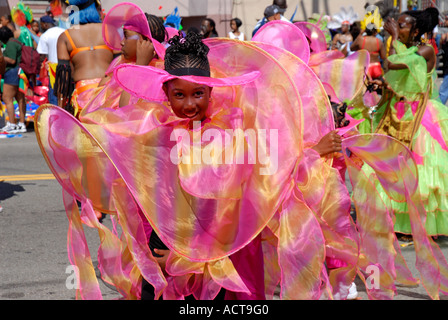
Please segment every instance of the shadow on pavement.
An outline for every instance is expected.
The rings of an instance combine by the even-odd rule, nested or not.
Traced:
[[[0,181],[0,201],[10,198],[14,196],[16,192],[24,192],[25,190],[21,185],[13,184],[4,181]]]

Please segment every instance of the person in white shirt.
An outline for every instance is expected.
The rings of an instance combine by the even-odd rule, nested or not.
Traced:
[[[238,18],[232,18],[234,19],[230,20],[230,28],[233,30],[229,32],[229,38],[233,39],[237,39],[242,41],[246,40],[244,33],[239,30],[239,29],[242,25],[242,21]]]
[[[266,8],[264,12],[264,18],[258,21],[258,22],[253,31],[252,36],[254,36],[257,31],[266,23],[273,20],[280,20],[292,23],[292,22],[283,16],[283,13],[287,10],[282,8],[277,5],[274,4],[267,7]]]
[[[46,15],[40,18],[41,27],[43,31],[43,33],[40,38],[37,48],[38,53],[42,55],[46,55],[48,60],[46,67],[49,73],[50,77],[50,81],[48,97],[49,103],[57,105],[57,97],[53,94],[54,79],[51,75],[52,70],[55,72],[58,61],[57,52],[57,43],[59,36],[66,30],[56,26],[56,22],[50,15]]]

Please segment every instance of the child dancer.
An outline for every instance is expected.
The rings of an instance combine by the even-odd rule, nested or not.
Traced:
[[[305,185],[309,169],[314,172],[313,181],[319,180],[309,196],[317,196],[325,186],[330,168],[315,150],[305,154],[300,120],[302,116],[299,96],[288,75],[270,55],[249,43],[222,39],[207,41],[211,51],[193,34],[185,38],[173,38],[166,60],[166,71],[151,67],[121,65],[115,69],[114,76],[120,85],[144,101],[114,110],[91,112],[92,124],[80,125],[78,121],[59,108],[43,107],[38,114],[38,136],[49,165],[82,175],[85,179],[74,185],[89,197],[88,184],[97,177],[75,168],[93,157],[108,157],[119,174],[102,175],[112,191],[104,195],[106,204],[114,204],[128,242],[128,252],[123,258],[128,264],[115,266],[121,259],[102,260],[101,266],[109,271],[121,270],[135,280],[139,272],[155,289],[154,298],[176,299],[192,295],[197,299],[214,299],[224,287],[229,298],[263,299],[265,294],[265,275],[278,263],[284,276],[277,279],[278,273],[268,280],[271,284],[281,283],[283,299],[319,298],[324,277],[325,243],[315,217],[304,201],[299,185]],[[148,251],[148,236],[142,236],[143,225],[142,219],[146,219],[168,251]],[[260,236],[275,234],[272,255],[278,257],[267,265],[261,253]],[[112,277],[114,285],[130,297],[139,296],[123,277]],[[59,128],[71,128],[75,126],[86,134],[72,135],[52,135]],[[235,142],[213,152],[220,137]],[[160,273],[152,267],[156,254],[163,256],[158,261],[165,271]],[[77,141],[90,135],[95,136],[95,143],[84,143],[82,149]],[[78,175],[63,175],[59,178],[73,184]],[[198,134],[214,134],[214,139],[195,140]],[[198,164],[193,161],[199,151],[206,157]],[[84,149],[96,143],[102,147],[86,153]],[[151,247],[157,248],[157,243],[149,237]],[[138,216],[136,207],[141,207],[143,216]],[[231,162],[221,161],[229,153]],[[339,199],[338,189],[330,192]],[[69,150],[75,150],[70,157],[65,157]],[[74,162],[76,153],[83,158]],[[83,205],[83,211],[89,209],[89,205]],[[290,229],[298,230],[291,236]],[[295,248],[301,248],[299,256]],[[236,66],[234,56],[239,58]],[[229,130],[235,134],[232,139]]]
[[[209,48],[202,43],[200,36],[193,33],[184,38],[176,36],[169,42],[170,46],[167,50],[165,58],[165,70],[168,74],[175,75],[173,79],[163,83],[163,91],[167,97],[169,106],[177,118],[188,120],[189,128],[193,129],[195,123],[203,123],[209,115],[209,105],[213,88],[207,85],[184,80],[182,76],[189,76],[210,77],[210,68],[207,56]],[[246,274],[243,280],[250,290],[251,294],[221,290],[215,299],[222,299],[225,292],[228,299],[265,299],[264,290],[263,261],[259,234],[254,240],[230,257],[236,269],[240,274],[244,274],[248,270],[241,269],[251,266],[251,275]],[[149,236],[149,246],[161,267],[165,269],[169,253],[169,249],[160,239],[154,229]],[[142,283],[142,299],[154,299],[154,288],[143,278]]]
[[[153,298],[178,299],[192,295],[197,299],[214,299],[223,290],[261,299],[266,286],[267,295],[273,284],[281,284],[281,299],[320,299],[323,285],[329,282],[324,265],[326,253],[351,252],[345,239],[339,239],[326,222],[334,218],[331,213],[337,211],[344,200],[338,172],[330,167],[319,153],[310,148],[301,128],[303,113],[300,97],[289,75],[271,55],[249,43],[225,39],[209,39],[203,43],[192,34],[186,38],[175,37],[166,56],[166,71],[149,66],[121,65],[114,70],[114,78],[126,90],[141,99],[138,103],[113,110],[93,112],[90,116],[93,124],[80,125],[78,121],[59,108],[42,107],[38,114],[38,139],[50,165],[66,168],[60,178],[67,182],[76,181],[77,175],[90,179],[74,160],[77,153],[88,158],[102,156],[110,161],[119,175],[103,175],[111,187],[107,204],[114,204],[128,244],[121,259],[101,261],[108,270],[121,270],[133,280],[142,275],[154,289]],[[164,252],[161,245],[143,233],[143,218],[148,221],[154,233],[169,250]],[[254,154],[252,133],[262,132],[266,132],[256,149],[262,154]],[[59,134],[58,129],[70,132],[73,125],[77,125],[84,134],[71,135]],[[85,146],[99,144],[92,155],[79,148],[78,138]],[[261,234],[262,240],[273,239],[261,256],[258,240]],[[242,144],[224,144],[224,149],[218,147],[225,137]],[[243,131],[243,139],[229,135],[229,130],[234,133]],[[115,281],[113,285],[127,292],[122,282]],[[222,161],[228,153],[232,159],[241,161]],[[336,143],[332,151],[339,151],[342,147]],[[143,215],[139,216],[135,207],[141,208]],[[90,135],[96,140],[84,142]],[[327,239],[333,244],[326,249]],[[75,186],[85,188],[82,181]],[[154,250],[149,251],[148,240]],[[137,291],[132,296],[141,297]],[[47,135],[40,135],[48,128]]]
[[[133,68],[124,66],[115,70],[115,77],[126,90],[138,90],[137,95],[149,101],[161,101],[168,100],[168,106],[177,118],[181,118],[192,133],[201,132],[217,123],[218,115],[226,114],[233,119],[231,125],[225,121],[218,127],[229,129],[238,124],[240,118],[238,114],[242,111],[242,124],[247,125],[263,123],[278,128],[282,127],[289,131],[290,121],[294,122],[301,117],[300,108],[300,100],[288,99],[287,109],[283,110],[281,108],[268,112],[261,110],[268,106],[274,107],[283,96],[261,90],[240,92],[235,88],[224,95],[221,89],[215,87],[220,84],[219,79],[209,78],[210,70],[205,54],[208,50],[193,33],[184,39],[176,37],[171,40],[165,58],[165,73],[161,71],[157,72],[154,68]],[[301,219],[309,219],[313,221],[310,210],[301,201],[285,191],[284,206],[292,210],[281,210],[276,215],[268,229],[276,233],[280,232],[279,240],[282,244],[277,257],[285,275],[283,279],[274,278],[267,280],[271,283],[281,280],[283,298],[316,297],[320,295],[321,274],[323,266],[323,242],[311,242],[308,247],[310,251],[317,250],[317,254],[307,255],[306,259],[297,256],[289,257],[292,253],[283,232],[277,230],[278,224],[285,228],[289,223],[300,224]],[[236,290],[228,289],[228,291],[235,293],[237,298],[259,298],[264,296],[263,271],[259,232],[254,240],[229,256],[237,271],[249,289],[250,294],[238,294]],[[245,45],[219,40],[208,40],[213,48],[213,67],[217,70],[231,71],[227,60],[217,58],[237,56],[241,59],[249,59],[254,52],[249,52],[247,57],[238,51],[234,52],[225,49],[251,48],[249,44]],[[304,166],[299,171],[303,178],[311,168],[320,171],[317,175],[321,179],[320,173],[327,177],[329,167],[319,170],[325,161],[316,150],[306,156],[306,160],[300,159]],[[266,99],[271,100],[271,105],[259,98],[250,103],[236,104],[239,108],[228,109],[229,98],[234,97],[236,102],[241,100],[242,92],[248,93],[266,94]],[[284,173],[294,171],[291,166],[299,160],[291,153],[285,154],[282,146],[278,146],[280,154],[278,159],[284,163]],[[329,140],[319,145],[322,155],[340,150],[342,146],[329,135]],[[300,290],[294,290],[302,284],[289,285],[286,274],[294,278],[298,278],[308,274],[312,280],[307,282]],[[183,183],[182,185],[189,193],[198,194],[204,193],[217,196],[216,191],[196,189],[196,184],[190,185]],[[299,132],[288,131],[288,135],[282,135],[285,140],[291,142],[290,148],[303,139]],[[163,91],[161,85],[144,86],[136,87],[136,83],[141,83],[144,77],[153,79],[160,78],[159,82],[163,82]],[[319,227],[315,221],[310,222],[306,231],[319,239]],[[256,211],[246,211],[245,217],[252,215],[264,215],[268,208],[259,207]],[[226,185],[235,184],[237,180],[230,183],[229,178],[223,176],[214,182],[221,186],[224,180]],[[191,174],[199,170],[181,166],[181,176]],[[170,253],[176,249],[164,235],[156,231],[170,249]],[[249,172],[257,171],[248,167],[241,172],[241,178],[245,180]],[[221,98],[218,105],[209,101],[213,86],[213,96]],[[270,69],[271,65],[265,61],[267,55],[259,58],[265,69]],[[267,184],[277,181],[278,177],[271,176],[263,179]],[[223,201],[230,190],[219,187]],[[269,188],[268,199],[275,195],[277,188]],[[244,189],[243,199],[256,189]],[[285,112],[295,114],[292,119],[284,119]],[[155,252],[165,258],[169,254],[165,251]],[[269,265],[274,264],[275,260],[264,259]],[[259,117],[270,117],[264,119],[252,120],[252,116]],[[305,260],[314,267],[304,268]],[[263,101],[262,105],[251,105],[256,101]],[[251,231],[251,226],[245,225],[245,232]],[[165,265],[169,275],[171,267],[169,263]],[[303,210],[305,211],[298,220],[296,215]],[[199,127],[194,127],[194,121],[202,123]],[[240,65],[250,69],[251,65],[242,63]],[[148,209],[144,211],[146,215],[154,210]],[[250,109],[257,106],[256,114]],[[265,76],[275,82],[279,79],[269,77]],[[332,190],[333,194],[339,194],[339,190]],[[229,173],[237,168],[238,173],[241,167],[234,167]],[[156,246],[158,239],[152,235]],[[266,54],[264,51],[257,49],[258,53]],[[226,83],[230,83],[230,78],[225,78]],[[186,151],[182,145],[182,154]],[[265,263],[266,269],[272,269]],[[246,181],[245,186],[252,185]],[[207,175],[201,177],[206,180]],[[299,239],[294,236],[293,241]],[[222,61],[222,70],[219,64]],[[235,178],[231,173],[230,178]],[[276,76],[282,76],[281,72]],[[310,75],[315,75],[310,71]]]

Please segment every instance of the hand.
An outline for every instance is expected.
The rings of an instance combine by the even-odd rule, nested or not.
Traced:
[[[154,257],[158,263],[161,268],[163,273],[166,274],[165,270],[166,266],[166,264],[169,254],[170,251],[168,250],[156,249],[155,247],[154,251],[156,254],[162,256],[160,257]]]
[[[384,30],[388,32],[392,37],[394,40],[398,39],[398,31],[399,29],[398,22],[392,18],[389,17],[386,21],[384,25]]]
[[[142,65],[146,66],[149,65],[150,61],[155,57],[155,52],[154,47],[151,41],[149,40],[138,40],[137,44],[136,59],[136,64],[138,65]]]
[[[312,149],[319,153],[321,157],[323,157],[327,155],[332,153],[339,152],[342,150],[342,139],[340,135],[338,134],[338,130],[334,130],[322,137],[318,144],[313,147]]]
[[[390,90],[392,90],[392,88],[388,82],[383,78],[381,76],[381,78],[369,81],[369,84],[371,84],[373,88],[373,90],[375,90],[383,88]]]
[[[372,91],[375,91],[382,88],[384,85],[383,81],[379,79],[370,80],[369,78],[368,82],[369,86],[367,87],[372,89]]]

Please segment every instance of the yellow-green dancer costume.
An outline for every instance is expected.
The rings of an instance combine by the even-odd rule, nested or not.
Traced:
[[[392,64],[404,64],[408,68],[397,70],[389,70],[384,77],[389,87],[383,91],[383,95],[372,120],[370,117],[368,108],[351,110],[351,116],[357,119],[368,118],[360,127],[360,133],[368,133],[372,132],[389,135],[399,140],[411,149],[418,165],[419,190],[422,202],[427,212],[427,216],[425,225],[428,235],[448,235],[448,176],[446,169],[448,162],[448,108],[432,97],[438,96],[434,87],[434,81],[435,69],[428,73],[426,59],[417,53],[418,49],[415,45],[409,48],[396,40],[393,45],[397,53],[387,58]],[[392,202],[392,207],[396,218],[395,227],[396,232],[412,234],[408,213],[408,207],[407,203]]]

